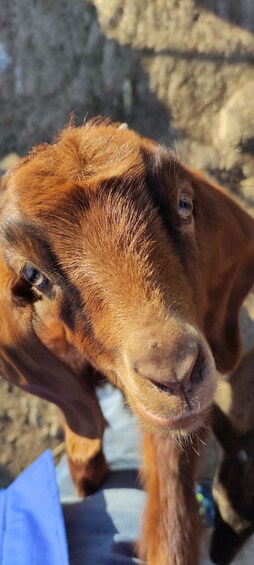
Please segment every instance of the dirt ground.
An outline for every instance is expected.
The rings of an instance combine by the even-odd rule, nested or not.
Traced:
[[[57,410],[53,405],[21,391],[1,378],[0,383],[0,395],[1,399],[0,410],[0,487],[5,487],[40,454],[47,448],[54,450],[63,440],[63,435]]]

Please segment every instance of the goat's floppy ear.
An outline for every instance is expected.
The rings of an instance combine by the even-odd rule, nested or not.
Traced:
[[[7,265],[0,251],[0,372],[2,376],[14,384],[31,393],[48,400],[61,408],[69,428],[76,434],[91,441],[90,452],[95,451],[94,456],[100,448],[100,443],[105,425],[104,419],[94,392],[89,386],[85,379],[81,379],[73,372],[44,345],[36,335],[33,325],[33,304],[29,303],[25,306],[19,306],[13,298],[12,290],[15,285],[17,277]]]
[[[206,288],[207,302],[204,318],[205,332],[214,356],[217,369],[222,372],[230,371],[235,365],[239,357],[240,351],[239,312],[242,303],[254,284],[254,220],[231,198],[219,187],[208,182],[196,172],[190,171],[190,180],[195,192],[194,210],[196,237],[198,248],[200,268]]]

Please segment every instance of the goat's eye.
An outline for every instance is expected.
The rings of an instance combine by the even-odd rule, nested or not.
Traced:
[[[33,286],[42,291],[47,287],[49,283],[49,279],[42,273],[33,266],[29,264],[25,264],[21,272],[23,278],[27,281]]]
[[[239,461],[243,463],[247,461],[248,460],[248,456],[245,450],[239,450],[237,454],[237,457]]]
[[[193,211],[193,203],[192,199],[190,195],[186,193],[182,193],[179,200],[178,207],[179,216],[183,222],[189,222],[191,219]]]

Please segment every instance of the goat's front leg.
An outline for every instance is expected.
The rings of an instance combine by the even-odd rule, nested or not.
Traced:
[[[192,447],[183,449],[173,437],[162,438],[146,433],[144,437],[144,460],[142,473],[148,496],[148,501],[144,519],[143,530],[139,544],[139,554],[141,558],[146,559],[149,565],[197,565],[199,561],[199,542],[201,527],[198,512],[198,506],[194,492],[194,472],[195,454]]]
[[[93,439],[80,436],[70,429],[66,422],[65,424],[65,431],[66,451],[71,475],[74,483],[80,496],[84,497],[96,491],[103,480],[107,472],[107,464],[102,449],[102,438],[97,438]]]

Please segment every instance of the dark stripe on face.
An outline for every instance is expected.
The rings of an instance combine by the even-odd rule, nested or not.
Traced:
[[[75,334],[75,329],[77,329],[77,325],[79,325],[79,330],[84,331],[86,336],[94,340],[95,338],[92,322],[85,311],[84,304],[80,297],[78,289],[72,284],[70,289],[70,293],[71,297],[66,293],[64,295],[60,304],[59,311],[59,315],[62,320],[71,331]]]
[[[170,202],[171,197],[170,192],[170,184],[171,182],[172,190],[172,198],[175,198],[173,191],[177,189],[176,184],[176,168],[181,166],[175,160],[171,162],[168,154],[163,154],[163,149],[161,149],[161,156],[157,157],[142,148],[141,151],[146,170],[146,186],[153,203],[161,218],[167,234],[175,249],[183,265],[186,263],[185,252],[179,227],[180,227],[180,221],[174,209],[174,205]]]
[[[59,315],[66,325],[74,332],[76,327],[77,323],[81,324],[86,334],[90,337],[94,338],[92,323],[86,314],[84,300],[79,290],[62,267],[55,252],[45,234],[45,230],[38,226],[25,222],[20,222],[15,224],[14,223],[6,227],[4,231],[5,237],[9,244],[22,253],[27,260],[33,264],[40,270],[45,273],[53,284],[57,284],[63,292],[64,296],[60,309]]]

